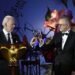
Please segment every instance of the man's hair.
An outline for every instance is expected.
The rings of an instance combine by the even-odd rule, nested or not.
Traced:
[[[69,9],[65,9],[64,12],[64,14],[62,15],[67,16],[71,21],[73,18],[73,14],[71,10]]]
[[[70,25],[71,24],[71,20],[66,16],[64,15],[65,16],[61,16],[59,20],[62,19],[64,19],[67,25],[68,23]]]
[[[2,22],[2,25],[5,26],[10,19],[13,19],[14,21],[14,17],[9,15],[5,16]]]

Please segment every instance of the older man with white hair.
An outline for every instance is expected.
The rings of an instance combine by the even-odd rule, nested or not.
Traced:
[[[0,45],[7,44],[11,44],[20,43],[20,42],[19,38],[17,34],[13,32],[13,30],[15,26],[15,20],[13,16],[8,15],[4,17],[2,24],[3,28],[1,32],[0,33]],[[11,75],[9,69],[8,65],[8,61],[6,60],[5,59],[2,55],[2,52],[0,50],[0,75]]]
[[[19,39],[17,35],[18,34],[13,33],[13,30],[15,26],[15,20],[13,16],[8,15],[4,17],[2,24],[3,25],[3,29],[0,33],[0,43],[2,44],[6,44],[7,43],[12,44],[17,43]]]

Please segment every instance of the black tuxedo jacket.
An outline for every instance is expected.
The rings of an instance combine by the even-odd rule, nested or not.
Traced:
[[[7,40],[2,30],[0,33],[0,44],[8,44]],[[20,43],[20,40],[17,34],[12,32],[11,35],[12,35],[13,43],[13,44],[18,43]]]
[[[71,66],[74,71],[75,69],[75,33],[72,31],[71,30],[66,41],[65,46],[64,44],[64,48],[62,51],[62,33],[60,32],[55,34],[54,37],[50,43],[51,44],[46,45],[45,47],[50,50],[53,50],[54,52],[54,65],[64,65]]]

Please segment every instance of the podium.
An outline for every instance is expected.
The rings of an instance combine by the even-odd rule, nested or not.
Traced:
[[[20,44],[1,44],[0,47],[0,51],[2,55],[2,57],[6,60],[8,61],[6,62],[10,63],[8,65],[10,69],[11,73],[11,75],[16,75],[16,70],[18,66],[18,63],[17,63],[20,58],[23,54],[23,51],[25,54],[26,50],[26,47],[24,45]]]

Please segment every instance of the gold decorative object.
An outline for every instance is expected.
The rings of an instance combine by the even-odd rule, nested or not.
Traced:
[[[7,46],[2,46],[0,47],[0,51],[1,51],[4,58],[8,61],[10,65],[16,65],[16,63],[19,58],[19,51],[22,52],[22,50],[26,50],[26,47],[21,45],[17,48],[16,46],[12,44],[11,46],[10,44],[10,48],[6,47]]]

